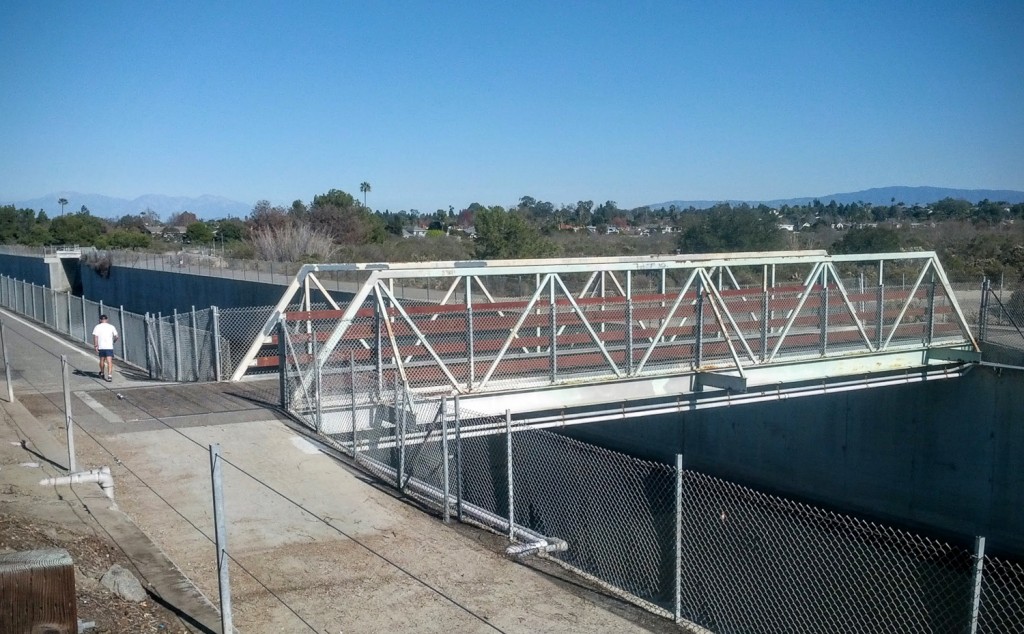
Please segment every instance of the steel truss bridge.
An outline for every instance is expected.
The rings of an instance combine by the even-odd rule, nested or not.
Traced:
[[[328,434],[371,424],[383,401],[425,404],[456,397],[465,410],[488,416],[510,412],[539,427],[625,418],[959,376],[981,358],[979,349],[935,252],[830,255],[822,251],[780,252],[538,260],[306,265],[298,272],[232,378],[236,381],[255,372],[279,371],[286,407]],[[326,274],[358,277],[361,283],[352,297],[339,302],[317,278]]]

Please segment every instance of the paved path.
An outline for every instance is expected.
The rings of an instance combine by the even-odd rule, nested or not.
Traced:
[[[93,355],[3,314],[17,402],[40,428],[63,444],[63,399],[59,355],[67,355],[79,469],[107,465],[113,469],[117,504],[208,597],[217,598],[209,469],[209,444],[222,446],[234,620],[240,632],[677,632],[677,626],[594,591],[540,563],[536,569],[503,558],[504,539],[458,524],[447,525],[381,486],[291,427],[288,420],[266,405],[275,401],[276,383],[174,385],[157,383],[120,365],[112,385],[93,377],[98,367]],[[53,448],[55,463],[66,463],[66,453]]]

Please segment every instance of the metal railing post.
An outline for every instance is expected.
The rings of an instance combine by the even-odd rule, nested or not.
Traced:
[[[124,310],[123,305],[119,305],[118,312],[118,332],[120,336],[121,348],[121,359],[127,360],[128,356],[128,352],[125,333],[124,318]]]
[[[283,316],[279,319],[277,328],[278,334],[279,383],[280,395],[280,404],[282,409],[287,411],[288,407],[287,398],[287,330]]]
[[[146,364],[150,379],[154,379],[154,356],[151,351],[152,335],[151,314],[147,311],[144,318],[144,343]]]
[[[322,403],[322,388],[323,390],[321,365],[318,358],[318,343],[316,340],[315,332],[310,332],[311,353],[311,360],[313,364],[314,376],[314,406],[315,426],[317,433],[321,433],[323,420]],[[354,385],[353,387],[353,404],[354,402]]]
[[[828,346],[829,306],[828,283],[828,267],[822,267],[821,274],[821,280],[822,288],[820,292],[819,316],[820,332],[820,356],[826,356]]]
[[[158,312],[155,320],[156,328],[156,344],[155,351],[157,359],[157,363],[160,369],[161,379],[164,379],[164,358],[163,354],[164,350],[163,341],[163,326],[162,313]]]
[[[475,346],[474,325],[472,299],[472,276],[465,276],[466,288],[466,312],[468,365],[467,378],[467,389],[471,391],[475,380]]]
[[[215,531],[215,540],[217,564],[222,634],[232,634],[233,628],[226,535],[226,521],[223,500],[220,444],[214,444],[209,446],[214,513]]]
[[[406,418],[405,411],[407,392],[401,388],[401,407],[399,407],[399,394],[401,386],[400,376],[396,365],[395,378],[395,411],[396,419],[395,423],[399,438],[399,449],[398,480],[397,484],[400,491],[404,491],[406,446],[405,443],[405,426]]]
[[[768,274],[768,266],[762,266],[762,295],[761,318],[762,325],[760,336],[760,360],[763,362],[767,360],[768,350],[769,318],[769,297]]]
[[[195,381],[201,381],[200,373],[199,354],[199,348],[197,332],[197,317],[195,307],[196,306],[192,305],[190,315],[191,340],[192,348],[193,366]]]
[[[550,286],[549,294],[550,326],[550,379],[553,384],[557,379],[557,309],[555,297],[555,285],[553,277],[549,282]]]
[[[704,287],[703,276],[699,276],[697,279],[695,321],[694,368],[698,368],[702,366],[703,358],[703,332],[704,310]]]
[[[383,326],[380,308],[379,292],[375,289],[374,293],[378,296],[373,304],[375,331],[375,348],[377,383],[377,394],[382,398],[384,390],[383,385],[384,380],[383,375],[383,355],[382,351],[383,341]]]
[[[676,454],[675,469],[675,554],[674,589],[674,619],[677,624],[681,621],[682,555],[682,549],[683,485],[683,454]]]
[[[69,472],[72,473],[76,472],[76,465],[74,444],[73,423],[67,365],[67,359],[66,355],[61,355],[61,360],[65,417],[67,442],[69,461]]]
[[[442,514],[444,523],[450,523],[450,510],[449,457],[448,433],[447,416],[447,397],[442,397],[440,405],[440,414],[442,429],[442,451],[443,505]]]
[[[881,350],[884,340],[884,313],[885,287],[880,281],[877,292],[877,314],[876,337],[876,350]]]
[[[978,326],[979,334],[979,340],[985,341],[987,334],[987,321],[988,307],[990,288],[990,281],[984,277],[982,284],[981,303],[980,301]]]
[[[85,343],[89,343],[89,332],[87,319],[86,302],[84,295],[80,299],[82,314],[83,340]]]
[[[980,603],[982,588],[984,559],[985,557],[985,537],[979,536],[975,538],[975,546],[973,556],[974,561],[973,568],[973,580],[970,613],[970,634],[976,634],[978,626],[980,611]]]
[[[627,271],[626,274],[626,327],[627,331],[626,336],[626,368],[627,376],[632,376],[634,369],[634,305],[632,283],[632,271]]]
[[[934,336],[935,326],[935,307],[936,285],[936,280],[934,271],[932,271],[930,279],[927,314],[927,320],[926,345],[931,345]]]
[[[10,371],[10,365],[5,336],[5,326],[2,320],[0,320],[0,349],[2,349],[3,361],[6,384],[7,392],[7,401],[11,404],[14,400],[14,394]]]
[[[174,360],[174,373],[175,381],[182,381],[180,334],[178,319],[178,313],[177,309],[172,309],[172,336]]]
[[[510,410],[505,410],[506,431],[507,469],[506,468],[507,476],[508,514],[509,519],[508,530],[508,537],[510,541],[514,541],[514,529],[515,525],[514,518],[514,496],[513,473],[512,435],[511,422],[511,415]]]
[[[221,347],[219,307],[211,305],[212,331],[211,335],[212,343],[213,360],[215,380],[219,383],[222,379],[222,354]]]
[[[460,408],[460,399],[458,393],[454,397],[455,432],[456,446],[455,450],[456,468],[456,515],[459,522],[463,522],[463,479],[462,456],[462,442]]]
[[[351,402],[352,438],[352,454],[354,458],[357,453],[357,445],[358,441],[357,432],[357,419],[356,396],[356,373],[354,355],[354,350],[350,352],[350,358],[349,362],[350,370]]]

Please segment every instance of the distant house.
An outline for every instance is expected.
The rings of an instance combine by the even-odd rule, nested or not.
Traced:
[[[169,242],[183,242],[187,227],[183,226],[164,226],[161,230],[161,238]]]
[[[402,238],[423,238],[427,235],[428,229],[421,227],[415,227],[411,228],[403,228],[402,233]]]
[[[792,224],[778,224],[777,226],[780,230],[789,231],[791,232],[795,230],[795,226]]]

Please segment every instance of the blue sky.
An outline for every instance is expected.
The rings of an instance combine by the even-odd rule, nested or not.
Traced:
[[[358,195],[360,182],[371,182],[368,204],[377,210],[460,208],[472,203],[509,205],[525,194],[557,204],[613,200],[623,208],[675,199],[764,199],[821,195],[892,185],[1024,189],[1024,2],[701,2],[667,1],[373,2],[93,2],[0,0],[0,200],[20,200],[65,190],[129,198],[151,193],[178,196],[218,195],[245,202],[267,199],[283,205],[337,188]]]

